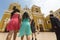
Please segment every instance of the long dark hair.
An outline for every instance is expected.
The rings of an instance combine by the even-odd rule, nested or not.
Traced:
[[[26,17],[26,19],[30,19],[30,18],[27,12],[24,12],[23,16],[22,14],[22,22]]]
[[[12,17],[14,14],[14,13],[19,12],[20,14],[20,10],[19,10],[15,8],[13,8],[13,12],[11,14],[11,19]]]

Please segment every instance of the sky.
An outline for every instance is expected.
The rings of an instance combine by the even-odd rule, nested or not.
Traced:
[[[42,12],[44,15],[45,16],[47,16],[48,15],[50,10],[53,10],[54,11],[60,8],[60,0],[0,0],[0,20],[1,20],[5,10],[8,10],[9,6],[11,3],[15,3],[15,2],[20,4],[23,9],[27,4],[28,8],[31,8],[32,5],[36,5],[40,7]]]

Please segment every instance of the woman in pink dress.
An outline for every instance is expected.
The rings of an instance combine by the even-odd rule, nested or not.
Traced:
[[[11,17],[9,23],[7,25],[7,31],[9,31],[8,35],[6,39],[7,40],[11,40],[12,35],[14,32],[13,40],[16,40],[16,36],[19,29],[20,29],[20,25],[21,21],[20,18],[21,20],[20,15],[19,13],[21,12],[17,9],[14,9],[12,13],[11,12]]]

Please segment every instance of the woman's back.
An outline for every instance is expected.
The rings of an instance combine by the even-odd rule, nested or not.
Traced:
[[[26,18],[21,21],[23,22],[27,22],[31,21],[27,18]]]
[[[19,14],[15,14],[11,17],[14,18],[18,18],[19,16]]]

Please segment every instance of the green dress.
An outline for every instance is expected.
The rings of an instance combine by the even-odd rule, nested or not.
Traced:
[[[22,22],[19,32],[19,35],[17,36],[21,37],[25,35],[29,35],[32,34],[31,29],[30,22],[29,21],[31,20],[27,19],[24,19]]]

